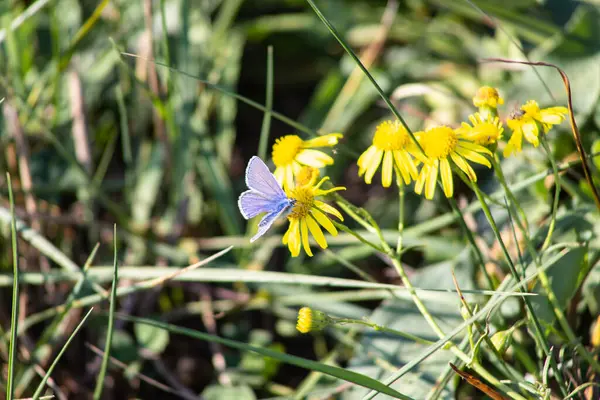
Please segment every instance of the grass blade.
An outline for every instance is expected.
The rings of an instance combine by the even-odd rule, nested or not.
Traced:
[[[265,103],[266,111],[264,112],[258,150],[258,155],[261,159],[266,160],[269,135],[271,120],[271,114],[273,103],[273,47],[269,46],[267,50],[267,65],[266,88],[266,96]]]
[[[73,331],[58,354],[56,356],[54,360],[50,366],[35,392],[32,398],[34,400],[38,400],[46,384],[58,362],[72,340],[76,335],[87,319],[93,310],[92,307],[88,312],[83,318],[78,325]]]
[[[11,337],[10,341],[9,350],[7,386],[7,399],[12,400],[14,395],[14,379],[16,352],[16,346],[18,326],[19,296],[19,276],[17,238],[15,210],[11,179],[9,173],[7,173],[7,180],[11,213],[11,234],[13,266],[13,282],[12,301],[11,320],[10,333]]]
[[[214,342],[243,351],[249,351],[283,362],[326,374],[388,395],[395,398],[407,400],[412,398],[402,394],[378,381],[364,375],[345,369],[328,365],[265,348],[253,346],[240,342],[223,338],[186,328],[150,319],[134,317],[123,315],[117,315],[117,318],[129,321],[153,326],[167,330],[170,332],[183,335],[200,340]]]
[[[103,388],[104,380],[108,366],[109,357],[111,348],[114,325],[114,311],[117,298],[116,296],[118,280],[117,242],[116,224],[114,227],[114,271],[112,287],[110,299],[109,317],[104,354],[94,393],[94,400],[100,400]]]

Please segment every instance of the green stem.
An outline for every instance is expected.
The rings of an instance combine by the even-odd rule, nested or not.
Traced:
[[[475,239],[472,232],[467,226],[462,212],[453,198],[447,198],[453,211],[457,215],[457,219],[471,246],[473,252],[477,259],[479,265],[485,277],[489,287],[492,291],[494,288],[493,281],[490,275],[485,266],[484,257],[476,243]]]
[[[510,202],[516,209],[519,214],[524,225],[524,227],[520,227],[523,231],[524,235],[528,235],[529,231],[528,221],[525,213],[514,195],[507,182],[504,175],[498,155],[495,153],[491,160],[493,168],[497,178],[505,192]]]
[[[398,175],[397,181],[399,196],[399,210],[398,233],[398,238],[396,252],[400,258],[402,252],[403,241],[404,223],[405,199],[405,188],[403,182]]]
[[[552,208],[551,214],[551,218],[547,234],[541,249],[542,252],[549,246],[555,226],[556,222],[556,215],[558,207],[559,198],[561,187],[560,181],[560,177],[557,165],[552,154],[548,144],[544,135],[542,133],[541,142],[543,147],[550,161],[555,180],[555,191]]]
[[[339,223],[335,220],[331,220],[331,222],[335,225],[337,229],[341,230],[353,236],[359,240],[361,242],[366,245],[371,247],[377,251],[383,253],[384,253],[384,250],[380,247],[364,238],[360,235],[354,231],[350,229],[343,224]]]
[[[394,255],[392,250],[387,243],[382,243],[394,266],[401,278],[403,283],[407,288],[416,306],[430,326],[438,336],[440,338],[444,338],[445,334],[435,320],[429,311],[416,293],[415,289],[405,272],[401,264]],[[467,364],[471,364],[471,366],[475,372],[494,386],[500,389],[513,399],[517,400],[525,400],[525,398],[517,392],[500,381],[484,368],[477,360],[473,360],[452,342],[450,349],[454,355]]]
[[[535,336],[544,353],[550,360],[551,366],[555,374],[556,379],[563,396],[567,394],[565,382],[555,361],[550,352],[549,345],[544,334],[540,323],[528,298],[523,298],[528,311],[528,315],[533,323]],[[489,208],[483,197],[481,191],[478,186],[467,179],[462,177],[471,187],[480,202],[484,213],[497,240],[501,247],[504,256],[511,272],[517,282],[520,282],[520,276],[516,269]],[[523,293],[527,289],[525,284],[521,284],[520,289]]]
[[[575,344],[575,347],[578,352],[594,369],[598,373],[600,373],[600,365],[578,341],[575,334],[571,328],[563,312],[559,302],[550,283],[545,270],[541,269],[541,258],[530,238],[527,231],[525,231],[519,220],[518,216],[514,216],[517,224],[524,233],[525,244],[533,259],[537,270],[539,271],[539,279],[541,284],[547,295],[555,316],[570,342]],[[554,212],[556,211],[559,192],[555,193],[555,204],[553,207],[553,215],[547,236],[544,245],[548,246],[552,231],[554,228],[555,216]],[[556,185],[560,185],[558,171],[556,164],[550,153],[549,155],[555,174]],[[505,190],[511,199],[511,201],[516,207],[517,203],[508,186],[506,186]],[[542,137],[542,142],[547,149],[547,144]],[[501,174],[501,169],[498,164],[498,170]],[[549,250],[546,246],[545,250]]]
[[[431,345],[435,343],[428,340],[408,333],[393,329],[364,320],[353,319],[349,318],[337,318],[331,317],[335,323],[339,323],[358,324],[367,326],[373,328],[374,330],[388,333],[402,337],[416,342],[422,344],[427,345]]]

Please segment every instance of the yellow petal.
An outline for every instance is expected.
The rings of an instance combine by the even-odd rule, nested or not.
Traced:
[[[366,170],[371,160],[376,153],[378,149],[374,146],[370,146],[366,151],[362,153],[357,162],[357,164],[359,167],[359,176],[362,176]]]
[[[393,151],[394,159],[397,168],[400,172],[404,183],[408,185],[411,181],[411,174],[409,173],[409,169],[405,162],[405,158],[406,152],[397,150]]]
[[[564,107],[552,107],[541,110],[540,115],[540,121],[547,124],[556,125],[562,123],[566,117],[566,114],[568,114],[568,109]]]
[[[324,135],[303,142],[303,148],[325,147],[329,146],[333,146],[338,143],[339,139],[343,137],[343,134],[339,133],[333,133]]]
[[[323,212],[333,215],[339,219],[340,221],[344,221],[342,216],[337,209],[321,201],[315,200],[314,204],[316,208]]]
[[[440,160],[440,172],[441,176],[442,184],[446,197],[452,197],[453,193],[453,178],[451,168],[448,159],[445,158]]]
[[[282,243],[285,245],[287,245],[291,229],[291,222],[290,224],[282,239]]]
[[[299,163],[310,166],[316,168],[321,168],[327,165],[333,164],[334,160],[328,155],[318,150],[308,149],[304,149],[297,154],[295,158]]]
[[[459,140],[458,145],[478,153],[490,154],[491,156],[491,151],[485,147],[484,146],[466,141],[460,141]]]
[[[538,134],[539,136],[539,131],[537,123],[533,122],[523,125],[522,129],[525,139],[536,147],[539,145],[539,141]]]
[[[316,221],[320,224],[327,230],[329,234],[333,236],[337,236],[338,232],[335,226],[324,213],[317,209],[312,209],[311,212]]]
[[[466,162],[464,158],[457,154],[453,153],[451,156],[452,161],[456,164],[459,169],[461,170],[468,176],[471,181],[475,182],[477,179],[476,175],[474,171],[470,165]]]
[[[301,242],[299,225],[299,221],[296,219],[292,219],[290,222],[289,232],[288,239],[288,247],[293,257],[297,257],[299,255],[301,247]]]
[[[430,167],[428,176],[426,178],[425,197],[430,200],[432,199],[434,195],[437,182],[438,166],[439,161],[435,159],[435,161]]]
[[[274,175],[276,179],[281,186],[284,186],[285,172],[285,167],[277,167],[274,172]]]
[[[323,196],[336,191],[340,191],[347,190],[347,188],[345,187],[340,187],[334,187],[330,189],[324,190],[319,189],[314,191],[314,193],[315,197],[319,196]]]
[[[320,247],[324,249],[328,247],[325,237],[322,231],[319,226],[313,218],[309,215],[306,219],[309,228],[311,233],[316,241]]]
[[[517,153],[521,151],[522,143],[522,136],[521,131],[515,131],[509,140],[503,152],[504,157],[508,157],[514,153],[516,154]]]
[[[308,235],[307,218],[310,218],[308,217],[306,218],[302,218],[300,221],[300,229],[302,241],[302,244],[307,254],[308,255],[312,257],[313,255],[309,244]]]
[[[385,151],[384,153],[382,165],[382,187],[389,187],[392,181],[393,165],[393,155],[392,151]]]
[[[377,150],[373,157],[370,161],[369,165],[367,166],[367,170],[365,174],[365,181],[367,184],[371,184],[372,180],[373,177],[381,162],[381,160],[383,156],[383,151],[381,150]]]
[[[424,164],[416,181],[414,190],[415,192],[416,193],[420,195],[422,193],[425,182],[426,177],[428,176],[429,168],[430,168],[428,164]]]
[[[287,165],[289,166],[284,167],[285,171],[284,185],[288,188],[294,188],[295,184],[292,165]]]
[[[402,151],[398,151],[402,163],[401,167],[407,171],[412,179],[416,179],[418,175],[418,172],[414,161],[410,154],[406,151]]]
[[[489,160],[480,154],[472,150],[463,147],[461,142],[456,148],[456,153],[457,153],[466,159],[476,163],[484,165],[490,168],[491,166]]]

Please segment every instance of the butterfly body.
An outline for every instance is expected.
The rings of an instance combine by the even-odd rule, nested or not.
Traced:
[[[290,212],[296,200],[289,199],[279,184],[264,162],[258,156],[253,156],[248,163],[245,178],[246,184],[249,189],[241,194],[238,200],[238,206],[242,215],[245,219],[249,219],[263,213],[266,213],[258,225],[258,232],[249,241],[253,242],[265,234],[277,218],[285,215]]]

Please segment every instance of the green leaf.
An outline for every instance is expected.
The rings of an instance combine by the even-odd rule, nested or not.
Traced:
[[[150,350],[158,355],[163,352],[169,343],[169,332],[159,328],[143,324],[134,324],[134,328],[135,336],[139,344],[143,347]]]
[[[564,309],[579,287],[580,281],[580,274],[582,270],[587,264],[585,260],[586,251],[587,247],[580,247],[569,251],[559,259],[548,269],[547,274],[552,288],[557,298],[559,304]],[[539,281],[533,291],[542,295],[533,297],[530,300],[538,318],[546,324],[551,325],[556,321],[551,305]]]
[[[369,354],[358,353],[350,364],[356,370],[374,377],[387,375],[386,370],[374,362],[374,357],[381,358],[393,365],[404,365],[412,360],[425,350],[426,346],[405,339],[376,332],[367,331],[363,335],[361,348],[369,349]],[[400,330],[435,342],[437,338],[412,301],[403,299],[388,300],[374,312],[370,319],[371,321],[389,328]],[[451,353],[446,351],[436,351],[417,367],[404,375],[390,386],[397,389],[402,388],[403,393],[414,398],[425,398],[435,385],[438,377],[453,358]],[[451,272],[453,267],[461,289],[471,289],[474,285],[472,280],[473,268],[466,249],[456,260],[437,264],[421,269],[412,280],[414,285],[424,285],[441,289],[454,289]],[[423,298],[424,303],[436,320],[440,321],[442,328],[448,331],[464,321],[459,312],[460,304],[457,296],[455,300],[449,298],[444,302]],[[361,388],[356,388],[345,393],[343,399],[347,400],[362,399],[367,392]],[[442,398],[452,398],[451,391],[449,387],[442,392]]]
[[[244,343],[220,337],[162,322],[150,319],[134,317],[125,315],[117,315],[117,318],[137,323],[150,325],[156,327],[167,330],[172,333],[175,333],[206,341],[214,342],[240,350],[253,352],[287,363],[311,370],[323,373],[382,393],[387,394],[395,398],[407,400],[405,399],[412,399],[376,380],[362,374],[341,368],[332,366],[295,356],[290,355],[269,349],[248,345]]]
[[[234,399],[239,400],[255,400],[256,396],[250,387],[246,386],[238,386],[228,387],[217,385],[210,385],[203,391],[202,396],[204,399],[209,400]]]

